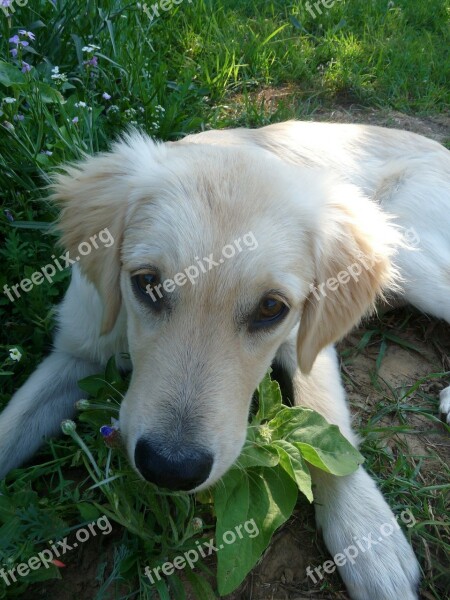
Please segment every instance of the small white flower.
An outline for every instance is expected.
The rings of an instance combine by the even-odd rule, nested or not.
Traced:
[[[203,523],[202,519],[198,517],[194,517],[191,522],[192,528],[195,530],[193,531],[198,531],[202,529],[203,527]]]
[[[59,72],[59,66],[54,66],[51,71],[53,73],[50,78],[56,81],[63,82],[67,81],[67,75]]]
[[[100,47],[96,45],[92,44],[90,44],[88,45],[83,47],[82,50],[84,52],[92,53],[93,52],[96,50],[100,50]]]
[[[50,77],[54,80],[65,81],[67,80],[67,76],[64,74],[55,74]]]
[[[9,351],[10,358],[15,361],[19,362],[21,360],[22,354],[17,348],[11,348]]]
[[[11,97],[6,97],[2,100],[6,103],[8,104],[12,104],[17,101],[16,100],[16,99]]]
[[[75,107],[80,108],[86,108],[87,106],[87,105],[84,101],[80,101],[76,103],[75,102]]]

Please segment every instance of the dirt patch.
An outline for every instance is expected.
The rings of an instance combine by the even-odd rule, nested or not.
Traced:
[[[423,135],[441,143],[446,143],[450,137],[450,115],[446,114],[442,114],[433,116],[418,117],[397,111],[368,109],[369,108],[351,107],[349,109],[343,108],[338,108],[330,110],[323,110],[317,111],[314,115],[315,119],[321,121],[349,123],[360,123],[406,130]]]
[[[249,94],[249,102],[257,106],[261,115],[268,119],[282,108],[281,113],[286,120],[296,115],[297,119],[344,123],[359,123],[406,130],[428,137],[445,145],[450,146],[450,113],[448,112],[432,115],[416,116],[388,109],[369,108],[350,103],[335,106],[331,108],[321,107],[312,111],[304,100],[299,100],[299,92],[294,84],[273,88],[266,88]],[[238,120],[246,104],[244,96],[238,93],[224,110],[228,115]],[[304,98],[304,91],[300,97]]]

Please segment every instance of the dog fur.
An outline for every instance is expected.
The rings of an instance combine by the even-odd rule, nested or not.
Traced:
[[[73,416],[75,401],[82,397],[76,381],[102,369],[112,354],[121,368],[134,370],[120,413],[121,430],[133,467],[139,440],[151,439],[167,460],[188,461],[200,450],[213,458],[209,474],[196,491],[217,482],[238,456],[245,440],[248,412],[253,392],[274,360],[291,377],[296,403],[319,411],[356,445],[333,343],[345,335],[384,293],[407,301],[425,312],[450,322],[450,153],[440,145],[416,134],[369,126],[290,122],[253,130],[242,129],[204,132],[173,143],[156,143],[142,134],[131,133],[109,151],[68,168],[55,179],[53,199],[61,206],[60,226],[63,244],[75,257],[79,245],[107,226],[115,241],[110,248],[98,247],[73,267],[71,284],[58,310],[58,324],[53,350],[15,395],[0,416],[0,477],[30,458],[45,438],[57,434],[61,420]],[[350,545],[354,538],[377,534],[381,525],[392,520],[392,511],[363,467],[348,477],[335,477],[313,469],[317,521],[332,556]],[[382,543],[339,570],[353,600],[416,600],[419,577],[418,561],[400,529]],[[251,231],[259,246],[253,251],[243,251],[164,297],[164,305],[158,312],[132,290],[131,277],[154,269],[171,278],[203,256],[221,256],[223,247]],[[250,324],[262,298],[269,295],[286,304],[286,315],[270,327],[252,330]],[[310,287],[335,277],[361,256],[370,257],[370,267],[318,300]],[[412,228],[419,241],[417,249],[405,244],[401,232]],[[450,414],[450,390],[441,392],[441,413]]]

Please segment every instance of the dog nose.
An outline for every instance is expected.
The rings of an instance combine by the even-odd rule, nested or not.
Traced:
[[[212,454],[201,448],[185,448],[170,452],[162,445],[154,442],[143,436],[138,440],[135,450],[135,465],[146,480],[159,486],[176,491],[180,490],[187,491],[196,487],[205,481],[209,476],[213,462]]]

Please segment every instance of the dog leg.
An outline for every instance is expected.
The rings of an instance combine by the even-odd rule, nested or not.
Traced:
[[[4,477],[10,470],[19,466],[33,455],[41,445],[45,439],[59,433],[61,421],[72,417],[75,411],[74,403],[83,397],[83,393],[77,384],[79,379],[101,371],[101,366],[60,351],[54,351],[41,363],[37,369],[14,395],[0,416],[0,478]]]
[[[420,576],[418,564],[412,549],[399,526],[396,518],[373,481],[361,466],[355,473],[344,477],[337,477],[312,468],[317,523],[322,532],[327,547],[333,557],[340,554],[336,561],[341,576],[353,600],[418,600],[417,592]],[[356,446],[358,440],[351,428],[350,415],[340,377],[335,350],[330,346],[320,353],[309,376],[302,375],[296,364],[295,348],[286,345],[280,349],[276,359],[292,376],[296,404],[312,408],[320,413],[331,422],[338,425],[342,433]]]
[[[100,298],[94,286],[80,273],[78,268],[74,266],[70,285],[64,299],[58,308],[58,322],[54,343],[54,351],[47,357],[19,390],[14,395],[0,416],[0,478],[4,477],[11,469],[17,467],[32,456],[46,438],[59,433],[61,420],[72,417],[75,411],[74,404],[85,395],[78,386],[78,381],[83,378],[103,371],[108,359],[114,355],[120,368],[128,371],[131,367],[130,361],[121,357],[121,353],[127,352],[126,328],[119,319],[117,326],[109,335],[100,336],[100,330],[103,308]]]
[[[450,425],[450,386],[443,389],[440,393],[440,411],[441,419],[445,422]]]

